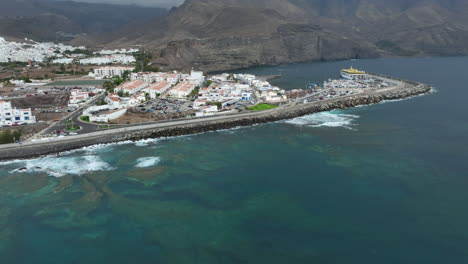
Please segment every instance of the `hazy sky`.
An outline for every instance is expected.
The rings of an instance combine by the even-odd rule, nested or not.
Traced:
[[[177,6],[183,3],[185,1],[183,0],[73,0],[79,2],[100,3],[104,3],[125,4],[133,4],[149,6],[168,7]]]

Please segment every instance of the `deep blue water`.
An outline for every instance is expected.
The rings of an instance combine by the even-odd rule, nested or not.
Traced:
[[[0,263],[364,263],[468,263],[468,72],[468,58],[451,58],[403,59],[386,59],[297,64],[251,69],[247,71],[259,75],[282,74],[282,78],[271,82],[288,89],[302,88],[310,81],[317,82],[336,77],[340,69],[351,65],[366,70],[424,82],[434,86],[437,92],[415,98],[340,111],[316,114],[287,121],[183,137],[94,147],[42,159],[0,163]],[[30,172],[13,172],[20,167],[27,167]]]

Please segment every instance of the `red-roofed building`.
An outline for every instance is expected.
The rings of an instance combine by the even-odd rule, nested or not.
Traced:
[[[172,87],[172,85],[170,82],[166,81],[160,81],[162,82],[157,82],[145,88],[145,92],[149,93],[152,99],[158,98],[157,97],[158,94],[162,94],[164,93]]]
[[[181,98],[185,98],[195,89],[196,85],[188,82],[181,82],[175,86],[169,91],[169,95],[172,97]]]
[[[139,92],[148,86],[148,83],[141,81],[133,81],[129,82],[126,82],[114,89],[114,92],[117,92],[122,91],[124,94],[127,93],[131,95],[135,94]]]

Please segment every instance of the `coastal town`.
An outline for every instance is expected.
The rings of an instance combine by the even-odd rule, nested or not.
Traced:
[[[233,73],[221,73],[211,74],[193,69],[187,72],[171,71],[161,71],[156,67],[148,67],[137,49],[104,50],[90,52],[84,47],[77,48],[51,43],[35,43],[28,45],[11,42],[0,39],[0,60],[5,63],[18,62],[26,63],[25,72],[46,60],[55,65],[94,65],[77,74],[64,74],[51,78],[5,78],[0,85],[0,122],[2,133],[9,133],[2,143],[28,144],[54,141],[81,136],[110,133],[122,129],[142,129],[145,125],[174,124],[179,121],[188,122],[200,122],[205,120],[233,118],[271,111],[288,111],[303,105],[332,101],[342,98],[352,98],[356,96],[383,92],[408,87],[408,83],[397,79],[372,74],[353,68],[338,70],[339,78],[326,80],[320,85],[309,83],[305,88],[286,90],[272,84],[270,80],[281,76],[256,76],[251,74]]]

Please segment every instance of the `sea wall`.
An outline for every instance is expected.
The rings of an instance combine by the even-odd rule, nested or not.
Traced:
[[[242,114],[220,117],[215,120],[209,118],[200,120],[169,123],[162,125],[149,125],[130,130],[121,129],[111,130],[100,133],[94,133],[64,140],[57,142],[54,141],[37,143],[29,145],[19,145],[0,147],[0,160],[19,159],[23,159],[30,158],[67,151],[87,146],[132,140],[138,140],[152,138],[168,137],[200,133],[211,131],[251,125],[289,119],[314,113],[336,109],[344,109],[357,106],[373,104],[381,102],[385,100],[393,100],[411,97],[429,92],[432,88],[426,85],[412,82],[407,82],[403,87],[396,89],[391,89],[384,91],[374,91],[362,94],[303,104],[298,104],[262,112]]]

